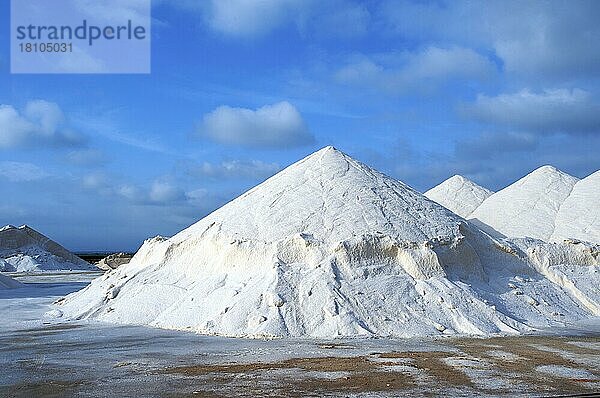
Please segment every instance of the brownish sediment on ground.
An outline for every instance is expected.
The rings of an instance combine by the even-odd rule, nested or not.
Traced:
[[[593,345],[599,343],[598,337],[517,336],[484,339],[472,338],[447,339],[449,351],[392,351],[352,357],[319,357],[295,358],[274,362],[190,365],[164,369],[166,373],[207,380],[207,385],[246,390],[244,386],[250,387],[254,394],[270,396],[289,395],[334,395],[338,393],[395,392],[404,394],[412,391],[424,395],[434,395],[450,389],[510,396],[518,384],[526,389],[521,393],[536,394],[584,394],[597,390],[600,386],[600,367],[590,368],[583,360],[600,364],[600,349]],[[537,371],[536,367],[548,365],[586,370],[599,379],[568,378]],[[484,376],[475,376],[469,369],[506,380],[511,387],[488,388],[482,384]],[[460,365],[452,361],[470,361],[476,365]],[[591,343],[585,346],[578,346],[571,342]],[[326,343],[317,346],[330,348]],[[330,346],[338,348],[335,342]]]

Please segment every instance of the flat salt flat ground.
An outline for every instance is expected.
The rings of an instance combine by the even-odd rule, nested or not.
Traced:
[[[275,396],[456,396],[556,396],[568,394],[587,394],[600,391],[600,336],[598,323],[585,325],[581,331],[554,331],[545,335],[516,337],[419,339],[349,339],[332,341],[287,339],[265,341],[203,336],[189,333],[132,326],[119,326],[97,323],[52,323],[43,317],[56,299],[84,286],[99,273],[65,273],[37,275],[12,275],[16,279],[27,284],[27,288],[0,291],[0,396],[167,396]]]

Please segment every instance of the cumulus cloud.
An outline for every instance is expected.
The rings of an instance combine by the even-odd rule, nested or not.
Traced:
[[[600,133],[600,104],[596,103],[588,92],[578,89],[569,90],[565,89],[555,89],[536,93],[529,90],[523,90],[519,92],[510,94],[503,94],[493,97],[482,95],[477,96],[475,103],[463,106],[463,112],[468,116],[484,122],[507,126],[524,130],[537,132],[590,133]]]
[[[263,0],[259,1],[245,0],[212,0],[204,5],[204,10],[205,17],[210,27],[214,30],[228,35],[242,37],[263,35],[291,20],[294,14],[294,10],[301,6],[301,0]]]
[[[82,135],[71,130],[65,124],[64,114],[57,104],[42,100],[35,100],[27,103],[21,113],[11,105],[0,105],[0,145],[0,149],[7,149],[26,146],[77,146],[82,144],[84,139]]]
[[[371,57],[361,56],[348,64],[335,73],[335,79],[341,83],[358,85],[396,93],[408,90],[423,89],[431,89],[442,82],[452,79],[475,79],[481,80],[491,75],[495,69],[492,63],[485,57],[470,49],[461,47],[441,48],[432,46],[416,52],[406,52],[376,55]]]
[[[226,36],[244,39],[263,37],[279,29],[294,28],[303,36],[315,34],[321,37],[355,37],[363,35],[367,32],[371,16],[368,7],[360,1],[346,0],[330,0],[326,2],[321,2],[314,0],[213,0],[201,2],[189,0],[181,0],[172,4],[184,10],[198,13],[210,29]]]
[[[7,161],[2,161],[0,164],[0,176],[12,182],[25,182],[39,180],[49,176],[50,174],[34,164],[25,162]]]
[[[93,192],[104,196],[108,196],[114,193],[113,183],[113,179],[108,177],[105,173],[99,172],[95,172],[84,175],[81,179],[81,184],[85,190]]]
[[[124,184],[117,187],[115,191],[118,195],[129,200],[129,201],[136,202],[143,200],[143,194],[142,190],[138,187],[134,185],[128,184]]]
[[[183,191],[172,183],[164,181],[154,181],[151,186],[148,197],[152,202],[159,203],[174,202],[182,199],[186,196]]]
[[[506,69],[512,72],[550,78],[576,76],[600,73],[600,25],[596,22],[600,11],[600,3],[592,0],[568,1],[530,1],[506,0],[479,2],[460,0],[445,3],[388,0],[379,8],[378,16],[386,23],[388,28],[406,38],[425,39],[436,41],[463,43],[468,46],[486,47],[492,49],[502,60]]]
[[[253,147],[272,147],[270,148],[297,146],[308,144],[314,141],[314,137],[308,130],[302,117],[296,108],[286,101],[264,106],[255,110],[243,108],[235,108],[227,106],[221,106],[204,116],[198,133],[202,136],[223,144]]]
[[[82,176],[81,183],[84,189],[106,197],[125,199],[129,203],[140,205],[166,205],[180,203],[186,200],[185,191],[173,182],[163,179],[157,179],[149,184],[138,184],[124,181],[124,179],[119,179],[101,172],[96,172]]]
[[[261,179],[268,177],[276,173],[280,170],[280,166],[276,163],[269,163],[258,160],[242,161],[244,160],[232,160],[219,163],[202,162],[202,164],[189,167],[189,173],[194,176],[214,178],[229,178],[234,179],[238,178]]]

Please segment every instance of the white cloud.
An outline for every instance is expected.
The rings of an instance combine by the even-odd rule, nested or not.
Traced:
[[[2,161],[0,164],[0,176],[14,182],[23,182],[39,180],[51,175],[39,167],[31,163],[18,162],[12,161]]]
[[[491,75],[495,69],[492,63],[485,57],[470,49],[457,47],[447,48],[429,47],[417,52],[406,52],[375,55],[371,57],[361,56],[336,72],[335,79],[342,83],[363,86],[394,93],[412,90],[432,89],[445,81],[458,78],[482,80]]]
[[[468,46],[485,47],[495,51],[508,71],[540,77],[552,78],[571,76],[584,76],[590,73],[598,75],[600,71],[600,25],[598,21],[600,1],[550,1],[537,0],[529,1],[509,0],[476,2],[465,0],[457,0],[445,3],[437,2],[390,1],[382,4],[377,15],[387,24],[388,28],[405,38],[435,41],[461,43]]]
[[[286,28],[290,26],[298,30],[301,35],[316,34],[320,36],[341,37],[355,37],[363,35],[367,32],[370,19],[370,13],[367,7],[360,2],[345,0],[330,0],[326,2],[321,2],[314,0],[213,0],[200,2],[192,0],[181,0],[172,4],[186,11],[196,12],[200,14],[209,28],[226,36],[245,39],[264,36],[280,28]]]
[[[156,181],[151,185],[148,197],[152,202],[161,203],[171,202],[178,201],[184,198],[184,192],[180,189],[174,185],[168,182],[162,181]]]
[[[121,196],[131,201],[140,201],[142,198],[142,191],[136,186],[128,184],[127,184],[119,186],[116,190],[116,193]]]
[[[114,193],[113,185],[113,180],[105,174],[101,172],[96,172],[85,175],[81,178],[81,183],[84,189],[104,196],[108,196]]]
[[[216,178],[244,178],[259,179],[268,177],[276,173],[280,170],[280,166],[275,163],[268,163],[258,160],[245,161],[237,160],[232,160],[214,164],[215,163],[205,162],[196,166],[190,167],[190,174],[197,176]]]
[[[105,185],[107,182],[106,177],[102,174],[88,174],[90,175],[85,175],[82,179],[83,187],[91,189],[95,189]]]
[[[292,19],[294,9],[301,5],[301,0],[211,0],[208,4],[205,13],[208,22],[213,30],[229,35],[241,37],[252,36],[259,36],[267,33]]]
[[[24,112],[24,116],[33,123],[39,126],[39,133],[46,135],[51,135],[55,133],[56,129],[64,120],[64,116],[57,104],[41,100],[27,102]]]
[[[578,89],[561,89],[547,90],[537,93],[526,89],[512,94],[503,94],[493,97],[482,95],[478,96],[475,103],[463,106],[464,114],[484,122],[498,124],[531,131],[542,132],[587,133],[600,133],[600,104],[594,102],[592,97],[588,92]]]
[[[35,134],[36,128],[32,123],[20,115],[12,106],[6,105],[0,105],[0,131],[3,131],[0,135],[0,148],[10,148],[18,145],[24,142],[30,136]]]
[[[312,142],[314,138],[307,128],[299,112],[293,105],[284,101],[253,110],[244,108],[234,108],[227,106],[221,106],[204,116],[199,130],[200,135],[224,144],[257,147],[284,147],[304,145]]]
[[[118,178],[108,176],[100,171],[83,176],[81,183],[85,189],[110,198],[124,199],[131,204],[142,205],[165,205],[183,202],[186,198],[184,191],[178,186],[172,182],[161,179],[157,179],[148,185],[131,183]]]
[[[35,100],[27,103],[22,113],[18,112],[12,105],[0,105],[0,149],[6,149],[23,146],[79,146],[83,141],[83,136],[69,129],[65,124],[65,119],[63,113],[57,104],[42,100]]]

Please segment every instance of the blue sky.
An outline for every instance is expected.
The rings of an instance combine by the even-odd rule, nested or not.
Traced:
[[[212,1],[154,1],[152,9],[152,73],[148,75],[10,75],[8,23],[2,24],[0,55],[0,224],[29,224],[73,250],[133,250],[148,236],[173,234],[288,165],[323,146],[332,145],[423,192],[454,174],[462,174],[495,191],[542,165],[550,164],[581,178],[600,168],[600,23],[600,3],[592,1],[530,1],[442,2],[317,0],[216,0]],[[9,22],[9,1],[1,0],[0,20]]]

